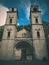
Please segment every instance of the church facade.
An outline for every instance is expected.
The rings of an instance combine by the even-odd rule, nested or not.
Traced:
[[[41,11],[39,11],[39,9],[37,5],[34,5],[30,7],[30,25],[26,26],[17,26],[18,16],[18,10],[15,8],[10,8],[8,12],[7,10],[7,16],[5,24],[3,28],[2,40],[0,42],[0,59],[5,60],[31,60],[35,58],[38,59],[42,60],[42,59],[46,58],[47,59],[48,58],[47,43],[45,34],[45,30],[43,26],[43,23],[41,17]]]

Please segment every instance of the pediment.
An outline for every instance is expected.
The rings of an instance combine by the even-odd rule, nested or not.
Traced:
[[[17,31],[17,37],[30,37],[30,32],[23,28],[21,31],[20,29],[18,33]]]
[[[27,32],[27,30],[23,28],[24,29],[19,30],[19,32],[23,31],[21,32]]]

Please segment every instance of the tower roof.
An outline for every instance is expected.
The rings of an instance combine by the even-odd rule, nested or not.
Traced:
[[[18,12],[18,9],[16,8],[9,8],[9,12],[8,10],[7,13],[10,12]]]
[[[9,8],[9,11],[17,11],[17,8]]]
[[[39,6],[37,5],[31,5],[31,6],[30,10],[34,12],[38,12],[39,10]]]

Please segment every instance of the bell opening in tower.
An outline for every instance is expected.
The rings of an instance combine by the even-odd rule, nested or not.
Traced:
[[[12,8],[12,13],[14,10],[14,8]]]
[[[35,7],[34,6],[33,11],[38,11],[38,9],[39,8]]]

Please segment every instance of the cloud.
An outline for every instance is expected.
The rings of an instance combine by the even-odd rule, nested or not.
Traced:
[[[8,8],[2,5],[0,5],[0,26],[4,25],[6,20],[7,13],[6,13],[8,10]]]
[[[29,0],[23,0],[20,2],[20,6],[19,6],[25,13],[27,21],[28,19],[29,21],[30,11],[31,1]]]
[[[27,23],[29,20],[30,15],[30,11],[31,1],[29,0],[24,0],[20,1],[20,2],[18,10],[19,8],[19,18],[20,16],[19,20],[20,26],[22,24],[23,25],[27,24]]]
[[[48,10],[47,5],[45,4],[43,4],[41,8],[42,8],[42,15],[45,15]]]
[[[31,1],[29,0],[25,0],[27,1],[21,2],[23,4],[22,8],[25,8],[22,10],[24,10],[26,17],[27,20],[29,20],[30,12]]]
[[[47,11],[48,10],[47,5],[44,1],[44,0],[42,1],[44,2],[41,2],[37,0],[34,4],[40,5],[39,6],[39,10],[41,11],[42,16],[45,15],[45,14]]]
[[[30,4],[27,8],[26,6],[26,16],[27,20],[29,20],[30,14]]]

